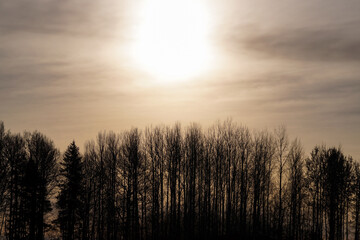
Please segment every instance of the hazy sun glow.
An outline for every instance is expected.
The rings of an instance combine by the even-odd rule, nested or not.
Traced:
[[[185,0],[146,0],[140,8],[139,17],[135,31],[135,40],[132,49],[132,54],[137,66],[162,81],[171,82],[190,78],[202,73],[210,67],[211,56],[211,52],[209,40],[210,19],[206,6],[203,1]]]

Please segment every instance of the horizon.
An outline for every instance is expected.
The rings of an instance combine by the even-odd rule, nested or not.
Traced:
[[[338,148],[345,152],[345,156],[350,156],[356,161],[360,161],[359,157],[350,153],[347,148],[340,143],[336,145],[337,144],[330,144],[326,141],[322,141],[313,145],[303,141],[300,137],[293,135],[288,129],[286,125],[280,124],[272,128],[266,127],[258,129],[259,128],[251,128],[247,125],[240,122],[236,122],[231,118],[226,118],[228,119],[214,121],[213,123],[205,124],[201,124],[197,122],[188,122],[186,125],[178,121],[171,124],[166,124],[162,123],[156,124],[150,124],[143,127],[131,126],[128,128],[121,129],[117,131],[114,131],[110,129],[105,129],[97,131],[95,135],[89,138],[82,141],[78,141],[75,137],[67,143],[58,144],[52,137],[45,132],[38,129],[30,130],[25,129],[25,130],[18,132],[11,131],[4,122],[5,130],[9,131],[13,134],[28,132],[30,133],[35,132],[39,132],[43,134],[47,137],[53,142],[55,147],[59,150],[61,155],[66,151],[73,141],[74,141],[79,148],[81,153],[84,153],[85,151],[86,144],[91,141],[97,141],[98,134],[107,134],[112,132],[120,135],[133,129],[138,129],[143,139],[145,137],[144,133],[148,128],[152,129],[156,127],[164,127],[164,129],[168,127],[173,127],[179,123],[183,134],[192,124],[196,124],[200,126],[203,134],[206,136],[208,134],[207,132],[210,128],[218,126],[218,124],[222,124],[229,120],[236,126],[247,127],[252,134],[264,131],[274,134],[274,132],[279,126],[284,126],[291,141],[298,139],[304,149],[304,153],[306,158],[310,156],[311,151],[316,147],[329,147]]]

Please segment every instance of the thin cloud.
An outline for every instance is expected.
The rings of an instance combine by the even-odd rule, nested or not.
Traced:
[[[338,62],[349,61],[360,61],[360,35],[351,35],[339,29],[325,30],[321,29],[317,30],[302,28],[298,29],[288,29],[274,30],[270,32],[264,32],[250,33],[248,37],[244,38],[241,43],[247,50],[253,51],[261,55],[266,57],[288,59],[303,61],[321,61],[325,62],[334,61]]]
[[[75,1],[54,1],[37,0],[33,1],[0,1],[0,31],[2,34],[21,33],[50,34],[59,35],[65,34],[70,35],[98,36],[111,37],[120,31],[114,31],[113,25],[126,26],[126,21],[125,14],[121,11],[125,8],[120,7],[123,1],[114,1],[110,0],[104,1],[87,1],[83,0]],[[105,6],[113,6],[113,8],[108,8]]]

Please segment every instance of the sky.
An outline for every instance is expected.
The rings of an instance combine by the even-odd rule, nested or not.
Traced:
[[[357,0],[272,1],[264,0],[96,0],[89,1],[83,0],[0,0],[0,120],[4,121],[6,129],[16,132],[39,130],[54,140],[56,146],[63,152],[74,138],[82,150],[86,140],[94,139],[99,131],[110,130],[117,132],[134,127],[144,128],[149,125],[182,123],[184,127],[191,122],[201,123],[205,128],[216,122],[231,117],[235,122],[246,125],[251,129],[272,129],[281,124],[285,124],[291,138],[300,137],[307,155],[314,145],[325,143],[329,146],[341,146],[345,153],[360,159],[360,4]]]

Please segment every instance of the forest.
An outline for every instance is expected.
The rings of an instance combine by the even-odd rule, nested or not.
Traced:
[[[53,239],[106,240],[123,239],[127,240],[148,239],[281,239],[325,239],[330,240],[351,239],[360,240],[360,164],[344,153],[340,147],[314,146],[310,153],[305,153],[301,141],[297,138],[290,140],[285,126],[281,125],[273,130],[252,130],[231,120],[217,122],[205,130],[196,122],[183,128],[178,122],[171,126],[161,125],[141,129],[133,128],[120,133],[108,132],[99,132],[95,139],[87,142],[82,153],[74,141],[69,143],[65,153],[60,153],[51,139],[38,131],[19,134],[12,133],[0,123],[0,238],[12,240],[23,239],[36,240]]]

